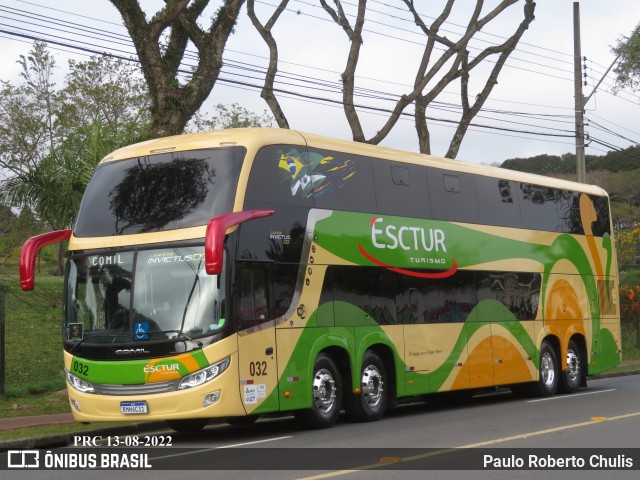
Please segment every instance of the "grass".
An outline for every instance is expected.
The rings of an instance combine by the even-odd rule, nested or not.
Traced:
[[[75,423],[69,423],[46,425],[12,429],[0,431],[0,443],[4,442],[28,439],[32,441],[37,438],[42,437],[47,437],[66,434],[70,434],[86,432],[110,428],[126,427],[131,423],[96,423],[86,424],[73,422]]]
[[[8,418],[66,413],[71,413],[66,390],[62,390],[52,393],[20,396],[12,394],[0,397],[0,418]],[[106,422],[85,424],[73,422],[69,423],[46,425],[0,430],[0,442],[43,437],[68,433],[81,432],[106,428],[120,427],[133,424],[130,422],[120,422],[116,423]]]
[[[42,274],[37,279],[34,291],[24,293],[20,288],[18,274],[0,274],[0,284],[5,288],[5,356],[6,360],[5,379],[5,392],[18,394],[46,392],[64,388],[62,344],[62,305],[63,277]]]
[[[66,389],[50,393],[35,395],[23,395],[9,394],[0,397],[0,417],[5,418],[10,418],[28,416],[53,414],[66,413],[70,412],[70,406],[68,400]]]

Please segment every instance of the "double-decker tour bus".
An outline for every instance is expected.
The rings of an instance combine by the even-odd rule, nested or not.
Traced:
[[[119,149],[101,161],[85,192],[74,229],[49,233],[27,240],[21,258],[21,288],[33,289],[35,256],[41,246],[68,239],[63,316],[64,365],[71,408],[77,421],[165,420],[176,430],[201,429],[210,418],[222,418],[232,423],[251,422],[263,413],[292,412],[309,427],[331,427],[342,410],[357,420],[376,420],[402,397],[425,396],[439,392],[472,392],[485,387],[508,386],[519,393],[549,396],[559,391],[572,393],[586,384],[586,377],[618,365],[621,355],[617,270],[607,193],[598,187],[281,129],[239,129],[206,132],[156,139]]]

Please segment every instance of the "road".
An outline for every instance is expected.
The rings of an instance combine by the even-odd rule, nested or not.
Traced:
[[[444,405],[417,403],[402,406],[378,422],[361,424],[341,420],[332,430],[306,431],[299,428],[292,418],[264,419],[249,427],[210,426],[198,435],[171,434],[174,446],[152,450],[150,462],[153,466],[178,470],[180,480],[207,478],[314,479],[333,478],[351,480],[366,478],[493,479],[539,479],[542,474],[552,478],[637,479],[640,475],[640,375],[590,381],[589,387],[573,395],[556,396],[546,399],[516,399],[507,391],[480,396],[462,405]],[[526,470],[489,470],[484,467],[485,455],[493,456],[487,466],[517,461],[521,457],[526,465],[532,452],[544,462],[549,452],[553,459],[578,456],[564,460],[570,464],[583,457],[586,463],[602,461],[617,463],[634,462],[634,470],[580,471],[574,468],[552,471]],[[91,471],[91,480],[132,478],[167,479],[176,477],[176,471],[152,471]],[[58,471],[37,472],[28,472],[28,477],[54,480],[85,478],[88,472]],[[3,472],[3,478],[27,478],[27,472]],[[302,470],[282,470],[288,466],[303,464],[312,467]],[[220,470],[211,475],[216,468],[245,468],[249,471]],[[460,471],[450,469],[468,467],[474,470]],[[346,471],[363,466],[364,470]],[[636,447],[633,452],[623,450]]]

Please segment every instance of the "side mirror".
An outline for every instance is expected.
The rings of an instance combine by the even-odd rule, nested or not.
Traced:
[[[27,291],[33,290],[35,281],[35,262],[38,252],[45,246],[63,241],[69,240],[72,234],[72,229],[63,230],[50,232],[29,238],[23,245],[20,256],[20,285],[22,290]]]
[[[228,229],[244,222],[273,215],[275,210],[247,210],[249,211],[235,212],[221,215],[210,220],[207,226],[205,241],[205,267],[207,274],[216,275],[222,273],[223,263],[223,256],[225,235]]]

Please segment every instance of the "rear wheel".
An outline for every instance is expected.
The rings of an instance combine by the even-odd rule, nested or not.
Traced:
[[[173,430],[180,433],[196,433],[202,430],[208,423],[209,419],[205,418],[196,418],[198,419],[176,420],[167,420],[166,422],[169,427]]]
[[[345,405],[348,415],[355,420],[360,421],[372,421],[377,420],[383,416],[388,406],[388,386],[386,369],[384,364],[378,355],[368,350],[363,357],[359,386],[360,394],[350,394],[348,400]]]
[[[560,374],[560,370],[555,350],[549,342],[543,340],[540,350],[539,380],[533,383],[531,389],[532,394],[539,397],[546,397],[553,396],[556,392],[558,386]]]
[[[312,405],[310,409],[295,412],[296,419],[306,427],[317,429],[330,427],[335,424],[338,418],[342,404],[342,398],[343,394],[341,377],[335,364],[331,358],[325,354],[320,354],[316,359],[314,366],[311,384]]]
[[[560,379],[559,390],[566,393],[575,393],[581,386],[584,374],[584,362],[582,350],[574,340],[570,340],[568,345],[567,354],[567,369],[561,374]]]

